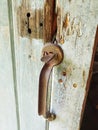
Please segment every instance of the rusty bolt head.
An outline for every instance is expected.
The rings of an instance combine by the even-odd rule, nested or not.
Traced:
[[[63,76],[66,76],[66,72],[64,70],[62,73]]]
[[[76,88],[77,86],[76,82],[75,84],[74,82],[73,87]]]
[[[46,119],[46,120],[51,121],[55,120],[56,119],[56,115],[53,113],[47,112]]]
[[[63,83],[63,80],[61,79],[58,80],[59,83]]]

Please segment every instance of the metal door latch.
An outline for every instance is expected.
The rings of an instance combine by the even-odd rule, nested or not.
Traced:
[[[38,111],[39,115],[41,115],[46,119],[49,121],[51,121],[55,119],[56,117],[57,116],[53,113],[49,112],[47,112],[46,106],[47,102],[46,104],[47,91],[49,80],[53,67],[61,63],[63,59],[63,52],[62,48],[58,45],[57,44],[47,43],[44,47],[42,51],[42,54],[41,61],[45,62],[45,63],[41,71],[39,81],[39,98]]]

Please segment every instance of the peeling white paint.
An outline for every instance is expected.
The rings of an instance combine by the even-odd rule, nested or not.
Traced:
[[[64,44],[60,44],[63,49],[64,53],[64,58],[63,62],[53,70],[52,89],[51,111],[55,113],[57,117],[53,122],[49,123],[49,130],[79,130],[79,125],[82,107],[82,106],[86,91],[86,86],[90,65],[92,54],[94,43],[95,34],[98,23],[98,0],[92,1],[94,0],[57,0],[57,4],[61,9],[62,15],[61,17],[62,21],[60,21],[61,27],[60,33],[63,34],[64,40],[65,40]],[[42,40],[31,39],[25,38],[20,37],[18,33],[17,16],[17,10],[21,3],[23,4],[25,8],[33,8],[31,9],[39,8],[43,8],[44,4],[43,5],[44,0],[39,0],[41,1],[36,0],[32,1],[32,0],[18,0],[13,2],[13,10],[14,32],[16,62],[18,93],[19,102],[20,120],[20,126],[21,130],[28,130],[26,129],[33,130],[31,129],[40,130],[45,130],[45,121],[42,117],[38,116],[38,88],[39,76],[41,69],[43,65],[40,60],[41,55],[41,51],[44,45]],[[4,105],[0,107],[0,113],[5,112],[0,118],[3,117],[3,121],[0,121],[2,130],[6,130],[6,126],[8,130],[17,129],[17,126],[10,122],[11,119],[16,120],[14,109],[15,109],[13,105],[15,100],[9,100],[13,95],[12,89],[10,88],[11,92],[9,92],[9,88],[8,84],[13,85],[12,78],[10,84],[10,78],[7,74],[7,82],[4,82],[4,75],[7,73],[11,73],[11,65],[7,66],[3,63],[4,60],[7,65],[11,61],[10,52],[10,47],[8,35],[9,31],[7,27],[2,26],[9,21],[5,21],[5,15],[4,16],[4,20],[1,19],[0,28],[1,41],[5,41],[3,45],[3,42],[0,47],[1,56],[0,61],[1,59],[0,68],[2,82],[1,80],[0,83],[6,87],[6,91],[2,90],[5,88],[1,88],[1,97],[6,100]],[[68,12],[70,14],[69,19],[69,24],[67,29],[63,28],[63,33],[62,31],[62,27],[65,17]],[[5,119],[6,115],[10,116],[11,110],[7,109],[9,104],[12,105],[12,110],[13,114],[8,122],[7,118]],[[62,76],[62,71],[66,71],[66,76]],[[7,94],[8,99],[5,98],[5,91]],[[7,122],[9,126],[3,125]],[[2,69],[2,65],[5,70],[4,72]],[[59,79],[63,80],[60,84]],[[1,17],[4,15],[0,13]],[[67,35],[69,30],[71,32]],[[1,10],[4,10],[2,6]],[[3,111],[3,107],[7,107],[4,109]],[[2,5],[2,0],[0,4]],[[7,38],[8,40],[3,40]],[[12,94],[10,98],[10,93]],[[2,103],[2,99],[0,102]]]
[[[63,11],[63,16],[65,15],[64,14],[69,13],[69,21],[68,28],[63,30],[63,37],[65,37],[65,44],[61,45],[64,51],[64,57],[65,57],[63,62],[59,67],[55,67],[54,76],[55,77],[54,82],[52,96],[52,104],[51,111],[54,111],[55,114],[56,112],[57,118],[55,121],[51,122],[50,125],[49,130],[54,130],[54,128],[57,130],[78,130],[80,126],[79,126],[81,114],[82,106],[84,99],[86,91],[85,92],[89,72],[92,54],[94,44],[94,40],[98,22],[98,12],[96,12],[94,4],[98,7],[98,4],[96,5],[97,0],[95,3],[90,0],[89,0],[82,2],[82,0],[78,0],[76,1],[72,0],[69,4],[69,0],[61,0],[63,1],[58,1],[63,3],[63,7],[61,7],[65,10]],[[62,76],[60,76],[60,69],[62,72],[62,68],[66,70],[66,79],[65,84],[66,88],[65,90],[64,85],[60,85],[60,83],[58,83],[58,79],[62,78]],[[69,36],[68,34],[67,36],[67,31],[69,31],[70,30]],[[73,84],[76,84],[76,87],[73,87]],[[77,36],[78,33],[82,34],[79,36],[80,35]],[[93,14],[92,15],[91,10],[93,10]],[[72,26],[72,31],[71,29]]]

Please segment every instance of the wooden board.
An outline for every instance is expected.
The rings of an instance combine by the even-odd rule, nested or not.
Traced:
[[[61,8],[60,34],[64,41],[64,45],[60,43],[60,45],[63,49],[64,53],[64,58],[63,63],[58,66],[54,68],[53,73],[52,82],[51,87],[52,85],[51,109],[51,112],[53,112],[57,115],[56,120],[48,124],[42,117],[38,116],[38,88],[39,76],[41,69],[43,65],[40,59],[41,55],[41,51],[44,44],[42,40],[38,40],[25,37],[21,37],[19,33],[19,27],[17,17],[17,12],[20,6],[24,6],[27,9],[43,8],[44,2],[43,0],[37,0],[33,1],[29,0],[22,0],[13,1],[11,0],[12,14],[11,19],[13,22],[14,45],[15,49],[15,55],[17,82],[18,99],[19,105],[19,114],[20,126],[19,130],[28,130],[26,129],[33,130],[31,129],[40,130],[78,130],[79,128],[83,102],[87,93],[86,88],[90,67],[93,50],[94,44],[95,35],[98,22],[98,4],[97,0],[93,1],[94,0],[69,0],[71,1],[65,0],[57,0],[57,7]],[[66,26],[62,27],[64,22]],[[66,20],[66,16],[69,18]],[[66,21],[68,22],[66,25]]]
[[[3,0],[1,1],[0,2],[0,129],[3,130],[17,130],[17,124],[16,109],[16,105],[14,91],[13,73],[12,64],[11,46],[10,37],[9,24],[8,15],[8,11],[7,0]]]
[[[87,1],[78,0],[74,1],[74,0],[70,1],[66,0],[61,0],[63,1],[58,1],[58,3],[61,3],[62,9],[62,19],[67,16],[65,15],[69,13],[69,19],[68,28],[64,29],[63,27],[63,32],[62,34],[65,39],[65,44],[61,45],[64,51],[64,60],[62,64],[57,67],[54,68],[53,83],[53,89],[52,96],[51,109],[57,116],[56,120],[50,123],[49,128],[49,130],[55,130],[53,129],[60,130],[79,130],[80,128],[80,124],[81,115],[83,104],[85,97],[87,94],[86,88],[88,79],[89,73],[91,62],[93,51],[95,36],[98,23],[98,1],[86,0]],[[66,76],[63,76],[62,72],[66,72]],[[78,34],[79,31],[79,36]],[[63,81],[61,82],[58,81]]]
[[[18,130],[27,130],[27,129],[31,130],[35,129],[36,130],[44,130],[45,128],[45,120],[43,120],[43,118],[38,116],[38,91],[39,77],[40,71],[42,67],[42,63],[40,61],[41,50],[43,45],[42,40],[37,40],[35,39],[31,40],[25,37],[21,37],[18,32],[19,32],[18,23],[17,25],[19,18],[17,21],[17,12],[20,6],[22,6],[23,3],[23,5],[25,8],[29,8],[29,6],[34,4],[37,1],[32,1],[30,4],[30,1],[22,1],[22,4],[20,0],[16,0],[18,1],[14,1],[11,3],[13,15],[12,16],[13,26],[14,39],[15,55],[16,68],[17,82],[17,91],[18,93],[19,111],[20,129]],[[34,7],[33,5],[32,9]]]

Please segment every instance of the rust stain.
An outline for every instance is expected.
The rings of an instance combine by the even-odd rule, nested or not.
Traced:
[[[61,35],[60,42],[62,44],[64,44],[65,41],[63,37]]]
[[[75,88],[78,86],[77,83],[74,83],[73,86]]]
[[[66,73],[68,76],[72,75],[72,65],[69,65],[66,69]]]
[[[63,80],[61,79],[58,80],[59,83],[63,83]]]
[[[70,15],[71,14],[67,13],[65,19],[63,23],[63,26],[65,29],[69,26],[70,22],[70,17],[69,19]]]
[[[72,35],[76,32],[76,34],[79,38],[80,37],[82,36],[82,32],[81,28],[82,28],[81,18],[77,17],[79,16],[71,18],[71,16],[69,12],[67,13],[66,14],[65,18],[63,22],[63,29],[64,27],[63,31],[64,30],[63,34],[66,38],[66,35],[69,35],[67,36]]]
[[[61,18],[62,13],[61,9],[58,5],[57,10],[57,31],[56,38],[59,43],[63,44],[64,40],[63,42],[62,31],[63,26],[62,23],[62,16]]]
[[[62,74],[64,76],[66,76],[66,71],[63,71]]]
[[[64,39],[61,36],[61,9],[58,8],[56,13],[56,10],[55,12],[56,4],[56,0],[45,0],[44,7],[43,9],[31,9],[31,7],[29,6],[27,7],[26,8],[25,3],[21,2],[23,3],[18,7],[17,12],[18,29],[19,35],[22,37],[26,37],[30,39],[34,38],[39,39],[44,39],[44,41],[45,43],[50,42],[52,41],[54,36],[56,35],[56,37],[57,41],[61,43],[62,44],[64,43]]]

